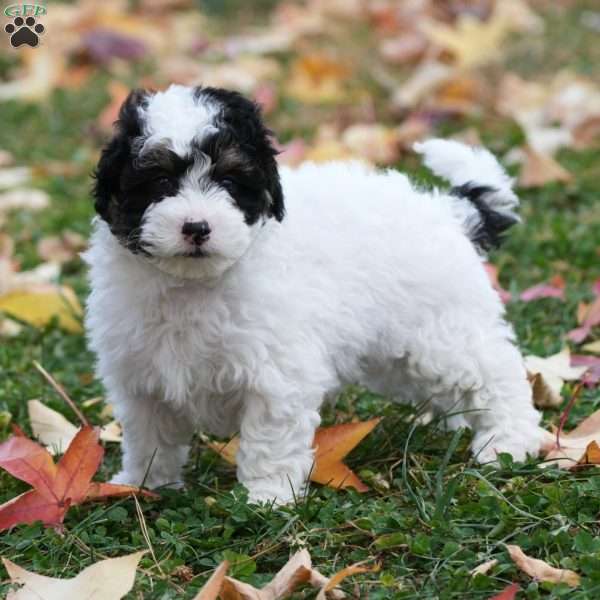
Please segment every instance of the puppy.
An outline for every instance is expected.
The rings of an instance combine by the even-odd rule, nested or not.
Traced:
[[[322,403],[348,383],[358,383],[401,402],[429,402],[435,412],[464,412],[453,424],[466,424],[474,430],[472,449],[480,461],[494,461],[497,452],[510,452],[516,460],[540,449],[540,431],[523,362],[501,304],[486,275],[481,257],[517,219],[513,211],[518,203],[508,177],[490,153],[451,141],[433,140],[415,146],[429,168],[452,185],[449,191],[419,189],[398,171],[375,171],[359,163],[306,164],[295,170],[278,168],[270,135],[255,104],[233,91],[173,85],[164,92],[134,91],[123,104],[113,140],[104,148],[96,171],[94,232],[85,259],[90,269],[91,289],[85,318],[91,347],[98,355],[97,370],[124,430],[122,470],[112,481],[153,487],[180,484],[191,436],[198,428],[223,437],[239,431],[238,476],[253,501],[287,502],[302,493],[313,461],[312,443]]]

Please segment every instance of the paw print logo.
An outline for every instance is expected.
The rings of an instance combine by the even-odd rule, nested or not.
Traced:
[[[25,19],[19,16],[13,18],[13,22],[6,25],[5,30],[10,36],[10,42],[12,46],[16,48],[24,44],[35,47],[39,44],[39,35],[44,34],[45,28],[42,24],[36,24],[35,18],[30,16]]]

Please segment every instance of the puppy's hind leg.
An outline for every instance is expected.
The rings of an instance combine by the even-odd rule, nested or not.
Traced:
[[[428,339],[430,343],[416,347],[412,356],[415,371],[428,381],[435,408],[455,414],[460,413],[465,422],[474,432],[472,450],[477,460],[482,463],[494,461],[499,452],[511,453],[515,460],[523,460],[527,454],[537,455],[541,442],[541,430],[538,425],[540,416],[533,406],[531,390],[520,353],[513,343],[511,328],[503,321],[481,324],[469,314],[460,315],[454,314],[440,317],[439,323],[420,339]],[[447,404],[452,398],[451,405],[442,406],[442,398]]]

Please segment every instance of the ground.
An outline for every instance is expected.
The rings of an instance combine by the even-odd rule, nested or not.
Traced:
[[[381,426],[350,455],[349,464],[374,488],[365,495],[313,486],[305,502],[281,509],[246,505],[244,490],[235,482],[234,471],[196,440],[186,474],[186,490],[162,492],[160,501],[139,501],[157,561],[146,555],[130,598],[192,598],[223,557],[234,562],[233,575],[256,585],[268,581],[294,550],[307,546],[318,569],[329,575],[354,562],[372,558],[381,563],[380,573],[357,576],[345,589],[365,598],[488,598],[516,580],[527,598],[600,598],[600,474],[594,470],[574,472],[540,469],[534,461],[522,464],[501,456],[501,468],[477,467],[468,453],[469,433],[446,434],[435,424],[417,425],[414,410],[390,404],[365,390],[349,389],[323,417],[326,424],[383,415]],[[575,327],[577,302],[591,299],[591,284],[599,277],[600,207],[597,188],[600,172],[597,147],[582,151],[562,150],[557,158],[573,175],[573,182],[520,191],[524,224],[513,230],[507,243],[490,260],[499,267],[503,286],[515,292],[561,273],[567,283],[566,300],[544,299],[529,303],[513,302],[506,307],[523,352],[546,356],[561,350],[567,331]],[[19,212],[10,218],[5,228],[17,241],[16,254],[26,269],[40,262],[34,247],[39,238],[68,229],[87,235],[93,210],[89,196],[90,172],[100,140],[91,127],[108,100],[105,75],[101,70],[81,89],[58,89],[42,102],[0,102],[0,147],[11,152],[19,165],[44,165],[49,159],[76,166],[74,176],[40,174],[35,182],[50,193],[52,204],[42,213]],[[63,536],[36,524],[0,533],[0,554],[27,568],[50,576],[70,577],[101,557],[120,555],[147,547],[134,501],[129,499],[71,509]],[[78,403],[103,394],[102,385],[92,377],[94,360],[82,335],[65,333],[54,324],[42,330],[27,326],[18,337],[0,342],[0,409],[30,433],[25,401],[36,397],[73,420],[71,412],[31,366],[36,359],[60,381]],[[529,56],[517,42],[512,56],[523,73],[566,66],[585,74],[597,65],[597,34],[582,34],[575,28],[582,11],[594,3],[570,3],[566,13],[547,12],[546,53],[542,59]],[[573,569],[583,575],[580,588],[538,583],[518,571],[506,554],[505,543],[513,543],[556,566]],[[506,120],[470,116],[442,125],[442,134],[473,126],[485,142],[501,155],[520,142],[520,129]],[[283,103],[270,119],[283,141],[305,134],[309,140],[311,118],[293,122],[302,106]],[[62,281],[73,286],[83,302],[87,292],[84,266],[74,260],[63,269]],[[600,407],[600,392],[587,389],[569,417],[568,427]],[[27,487],[0,471],[0,502],[7,501]],[[119,448],[111,444],[97,478],[105,481],[118,468]],[[470,577],[470,569],[494,557],[500,564],[487,576]],[[403,153],[394,166],[415,172],[416,158]],[[560,410],[545,411],[544,424],[557,424]],[[92,422],[100,422],[100,405],[85,410]],[[12,58],[1,58],[0,75],[7,76]],[[7,590],[5,571],[0,567],[0,594]],[[10,435],[9,425],[0,425],[0,440]],[[304,590],[296,598],[314,598],[314,591]],[[560,29],[564,43],[551,44]],[[184,564],[191,569],[191,580],[181,568]],[[566,400],[573,389],[567,385],[563,392]]]

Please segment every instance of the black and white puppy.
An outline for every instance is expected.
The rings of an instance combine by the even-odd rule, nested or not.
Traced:
[[[322,402],[346,384],[358,382],[400,401],[429,401],[435,411],[466,411],[454,422],[474,428],[473,449],[481,461],[494,460],[497,451],[511,452],[516,459],[538,451],[541,436],[523,363],[501,305],[484,272],[481,256],[517,218],[512,211],[518,203],[509,179],[490,152],[449,141],[432,140],[417,146],[427,165],[454,186],[450,191],[420,190],[398,171],[377,172],[358,162],[304,165],[296,170],[281,169],[281,183],[270,135],[255,105],[237,93],[213,88],[173,86],[162,92],[134,91],[122,107],[114,138],[104,149],[96,173],[95,197],[98,216],[86,260],[90,267],[91,287],[86,320],[91,346],[99,356],[97,370],[124,428],[123,469],[113,480],[137,485],[146,477],[149,487],[180,483],[192,433],[199,429],[223,436],[239,431],[238,476],[253,500],[287,502],[303,490],[313,459],[312,442]]]

